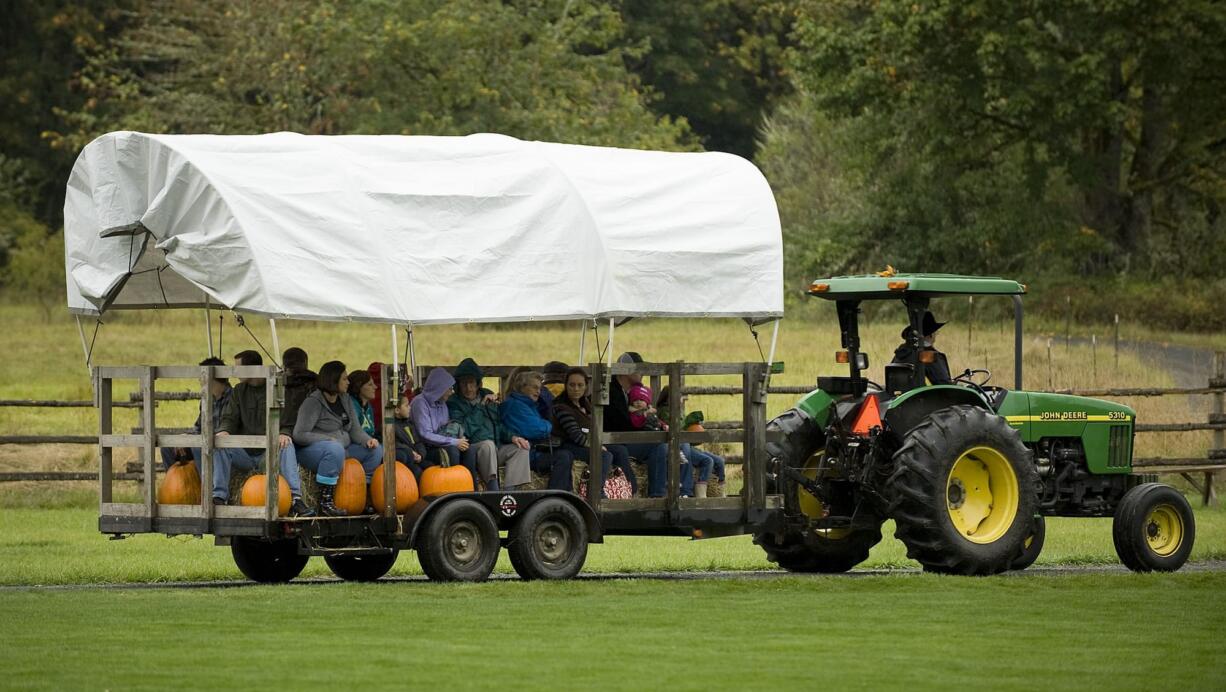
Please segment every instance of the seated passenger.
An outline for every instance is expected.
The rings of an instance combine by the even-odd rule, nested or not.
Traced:
[[[590,456],[589,435],[592,425],[592,405],[588,394],[588,378],[583,368],[575,367],[566,372],[565,389],[553,402],[555,429],[563,439],[562,448],[572,453],[574,457],[587,462]],[[632,492],[637,492],[637,480],[629,459],[629,454],[624,445],[602,445],[602,468],[601,485],[609,475],[613,466],[621,470],[631,486]]]
[[[512,489],[530,482],[530,444],[525,438],[513,434],[502,422],[498,406],[491,391],[482,388],[483,373],[473,359],[465,358],[454,371],[456,393],[446,401],[450,419],[463,425],[470,447],[464,454],[475,459],[475,465],[486,490],[500,490],[498,471],[499,463],[505,467],[505,484]]]
[[[356,370],[348,374],[348,394],[359,421],[359,425],[368,436],[377,439],[381,437],[376,431],[373,401],[376,395],[376,385],[368,370]]]
[[[922,322],[923,337],[920,350],[934,353],[935,358],[934,362],[923,365],[927,379],[932,385],[947,384],[953,383],[947,358],[945,354],[935,349],[934,345],[936,332],[947,323],[937,322],[931,311],[925,311]],[[901,332],[902,343],[895,351],[892,363],[917,363],[916,350],[913,344],[914,338],[912,327],[908,326]]]
[[[609,393],[609,405],[604,407],[603,429],[608,432],[625,432],[639,430],[632,423],[627,391],[636,384],[641,384],[641,377],[627,375],[617,375],[611,379]],[[624,445],[629,455],[648,466],[648,497],[666,497],[668,444],[636,443]],[[688,463],[681,465],[680,495],[692,495],[692,471]],[[634,363],[643,362],[641,356],[634,352],[627,352],[618,357],[618,363]]]
[[[454,377],[442,368],[434,368],[428,375],[420,394],[412,399],[410,406],[410,418],[420,440],[426,445],[427,453],[422,463],[423,468],[440,464],[441,460],[445,458],[450,466],[463,465],[473,476],[474,489],[479,481],[474,457],[464,457],[463,453],[471,447],[460,424],[451,424],[447,401],[453,394]]]
[[[303,466],[315,472],[319,486],[319,513],[324,516],[344,516],[345,512],[334,505],[335,489],[346,458],[354,458],[362,464],[368,484],[373,473],[382,462],[383,452],[381,444],[362,429],[350,398],[346,393],[348,382],[344,362],[331,361],[324,364],[319,372],[316,389],[304,400],[298,413],[293,436],[294,442],[300,446],[299,457]]]
[[[688,459],[696,474],[696,480],[694,485],[695,497],[707,497],[707,486],[713,473],[717,475],[719,481],[723,483],[725,462],[723,458],[695,447],[689,443],[681,443],[682,454]],[[659,395],[656,408],[660,418],[665,421],[669,420],[669,403],[670,390],[669,386],[663,386]],[[688,397],[683,394],[681,400],[684,409],[684,403]]]
[[[552,438],[552,423],[540,415],[537,405],[542,387],[542,377],[538,372],[524,371],[517,374],[509,385],[509,393],[500,407],[501,418],[512,435],[524,438],[531,443],[530,460],[532,470],[549,475],[549,489],[574,491],[572,479],[573,455]]]
[[[266,384],[263,378],[244,378],[234,388],[217,426],[217,435],[265,435],[267,423]],[[266,450],[262,448],[220,448],[213,451],[213,504],[226,504],[229,498],[231,469],[254,470],[263,463]],[[309,516],[315,514],[302,502],[302,492],[295,447],[289,435],[279,434],[279,472],[286,480],[292,494],[291,516]],[[235,355],[234,366],[263,365],[259,352],[248,350]]]
[[[285,350],[282,356],[282,365],[285,371],[284,402],[282,409],[280,429],[282,434],[292,437],[297,414],[303,400],[315,389],[317,374],[308,368],[308,355],[302,348],[292,347]]]
[[[210,380],[209,390],[212,401],[212,420],[214,431],[216,431],[223,411],[228,403],[232,390],[227,378],[215,378]],[[201,472],[201,448],[161,448],[160,452],[165,469],[169,469],[175,462],[191,460],[195,464],[197,472]],[[210,365],[225,366],[224,360],[215,357],[209,357],[200,362],[202,366]],[[199,414],[193,427],[194,434],[200,434],[202,429],[202,419]]]
[[[564,393],[568,367],[565,363],[558,361],[551,361],[546,363],[542,372],[542,389],[537,406],[542,416],[547,420],[553,420],[553,413],[552,409],[554,400]]]
[[[417,435],[413,430],[410,418],[410,398],[402,393],[394,410],[393,424],[396,442],[395,459],[406,465],[419,483],[423,470],[422,463],[426,452],[425,447],[418,439]]]

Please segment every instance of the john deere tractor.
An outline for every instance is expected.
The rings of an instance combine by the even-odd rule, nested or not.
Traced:
[[[843,345],[835,359],[848,365],[848,376],[818,377],[817,388],[767,426],[783,433],[782,441],[768,445],[770,492],[783,494],[785,520],[779,530],[754,536],[772,561],[791,571],[842,572],[865,560],[871,547],[880,541],[883,521],[893,519],[908,555],[929,571],[973,576],[1029,567],[1042,549],[1046,516],[1114,517],[1114,544],[1122,563],[1136,571],[1174,571],[1186,562],[1195,538],[1194,518],[1186,498],[1169,486],[1146,482],[1131,472],[1135,411],[1125,405],[1089,398],[1022,390],[1022,283],[998,278],[927,274],[891,274],[839,277],[812,282],[809,295],[835,303]],[[969,295],[1012,297],[1015,317],[1014,390],[992,385],[989,371],[973,368],[953,377],[953,384],[929,384],[938,354],[924,345],[924,316],[933,298]],[[886,364],[881,384],[866,378],[870,356],[861,350],[859,319],[861,303],[874,300],[901,301],[909,324],[904,362]]]

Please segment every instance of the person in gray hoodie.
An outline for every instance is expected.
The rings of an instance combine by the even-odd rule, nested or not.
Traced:
[[[346,458],[355,458],[362,464],[368,482],[384,458],[382,445],[363,430],[352,406],[352,400],[346,393],[348,385],[345,364],[338,361],[330,361],[320,368],[317,387],[303,402],[298,412],[293,433],[293,442],[299,446],[298,459],[301,465],[315,472],[320,489],[318,512],[323,516],[342,516],[346,513],[335,506],[335,488]]]
[[[448,465],[464,465],[473,477],[474,487],[477,487],[478,475],[474,455],[462,454],[469,449],[469,441],[459,423],[452,423],[447,401],[454,393],[455,378],[443,368],[437,367],[430,371],[420,395],[414,397],[410,405],[410,418],[421,440],[427,448],[427,453],[422,463],[423,468],[439,464],[445,455]]]

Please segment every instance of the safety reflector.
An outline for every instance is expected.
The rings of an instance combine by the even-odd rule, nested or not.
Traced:
[[[872,427],[881,427],[881,422],[880,411],[876,396],[869,394],[865,399],[858,412],[852,426],[852,434],[867,436]]]

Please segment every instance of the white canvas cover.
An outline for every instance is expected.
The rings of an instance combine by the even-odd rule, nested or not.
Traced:
[[[68,306],[74,313],[96,315],[108,309],[215,306],[281,318],[372,321],[416,324],[646,316],[734,316],[761,319],[782,315],[782,242],[777,210],[768,184],[752,163],[723,153],[670,153],[535,142],[488,134],[459,137],[395,136],[308,136],[286,133],[247,136],[169,135],[117,132],[98,137],[81,152],[69,180],[64,208]]]

